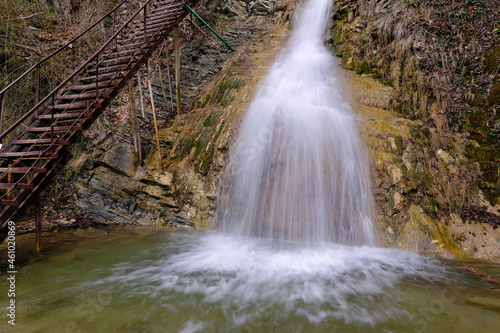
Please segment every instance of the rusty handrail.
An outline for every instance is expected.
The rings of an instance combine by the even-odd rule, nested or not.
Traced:
[[[103,45],[100,53],[99,51],[94,54],[96,63],[99,64],[99,61],[101,54],[106,53],[101,51],[112,43],[117,40],[117,36],[113,36],[108,40],[107,45]],[[26,179],[27,175],[28,177],[28,172],[22,176],[24,177],[17,179],[13,186],[13,188],[18,184],[23,184]],[[137,17],[137,13],[130,18],[129,22],[125,23],[121,30],[125,29],[130,27],[130,21]],[[46,152],[50,152],[52,147],[58,144],[54,142],[47,147],[42,151]],[[52,114],[52,125],[50,126],[51,138],[55,137],[54,136],[52,131],[52,127],[54,122],[54,115],[52,110],[51,116]],[[75,125],[80,119],[83,115],[83,114],[76,118],[70,126]],[[31,168],[33,168],[36,163],[40,160],[40,156],[32,164]],[[145,3],[143,7],[144,7],[145,13],[147,13],[147,7],[148,3]],[[91,107],[90,103],[84,113],[88,111]],[[152,6],[154,6],[156,2],[155,0],[152,0]],[[8,192],[0,197],[0,199],[6,196]],[[175,0],[170,0],[170,2],[175,3]],[[89,59],[89,63],[92,63],[92,59]],[[68,130],[65,134],[67,134],[72,130]],[[117,35],[121,32],[118,30]],[[96,81],[98,81],[98,73],[97,77]],[[35,109],[38,107],[36,106],[33,108]],[[9,172],[7,170],[4,174]],[[141,12],[141,9],[137,10]],[[147,23],[147,17],[146,20]]]
[[[114,13],[120,7],[125,3],[130,0],[124,0],[105,15],[99,20],[65,45],[61,47],[35,64],[29,69],[2,90],[0,91],[0,95],[5,94],[7,90],[8,90],[14,85],[27,75],[33,71],[34,69],[61,52],[68,47],[100,23],[106,18],[110,15]]]
[[[78,68],[76,70],[45,97],[40,101],[29,111],[22,116],[12,125],[8,129],[4,131],[0,130],[3,133],[0,133],[0,142],[10,133],[35,112],[70,81],[90,64],[95,58],[99,56],[102,52],[137,16],[147,8],[147,6],[154,0],[147,0],[117,31],[108,39],[108,41],[83,64]],[[4,94],[4,90],[0,94],[0,99]],[[0,113],[0,119],[2,116]]]

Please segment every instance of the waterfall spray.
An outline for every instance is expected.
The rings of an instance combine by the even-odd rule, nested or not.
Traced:
[[[372,208],[370,184],[367,161],[356,128],[351,109],[344,96],[342,87],[334,66],[335,60],[323,44],[332,0],[309,0],[300,13],[288,45],[280,54],[247,112],[238,138],[231,152],[230,161],[223,178],[218,209],[215,224],[217,229],[234,234],[290,241],[331,242],[349,245],[374,245],[375,240],[371,217]]]

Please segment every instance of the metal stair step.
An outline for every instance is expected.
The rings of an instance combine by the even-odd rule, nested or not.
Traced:
[[[28,132],[50,132],[53,130],[54,132],[71,131],[79,131],[83,130],[83,126],[54,126],[52,127],[27,127],[26,130]]]
[[[15,188],[20,189],[33,189],[34,187],[34,185],[33,184],[17,183],[1,183],[0,181],[0,189],[11,189]]]
[[[123,71],[118,71],[116,72],[106,73],[97,75],[89,76],[84,77],[79,79],[80,82],[92,81],[93,80],[99,79],[99,81],[102,79],[109,80],[110,78],[113,79],[123,78],[127,76],[126,75]]]
[[[69,141],[56,138],[44,138],[42,139],[30,139],[14,140],[13,139],[12,144],[19,145],[45,145],[55,143],[59,145],[69,145],[70,143]]]
[[[66,104],[59,104],[48,106],[48,109],[61,110],[77,110],[82,109],[84,110],[89,108],[92,107],[96,108],[102,106],[98,103],[95,103],[87,101],[85,102],[77,102]]]
[[[10,200],[0,199],[0,205],[9,206],[18,206],[19,204],[17,200]]]
[[[148,44],[143,41],[139,43],[135,43],[131,44],[126,43],[126,39],[124,42],[124,44],[120,45],[117,47],[117,51],[130,50],[139,48],[142,49],[144,49],[142,48]]]
[[[111,71],[116,72],[118,72],[116,70],[120,71],[129,70],[132,68],[131,64],[125,63],[122,64],[105,66],[100,64],[98,68],[93,68],[88,70],[87,73],[91,73],[95,74],[98,71],[103,74]]]
[[[93,117],[89,114],[84,112],[77,112],[75,113],[60,113],[52,115],[50,114],[46,114],[37,116],[37,119],[52,120],[52,119],[57,120],[67,120],[83,118],[90,119]]]
[[[93,91],[97,88],[95,83],[90,83],[92,84],[87,84],[74,86],[67,89],[69,91]],[[114,83],[111,81],[102,81],[97,84],[98,89],[99,88],[114,88],[118,87],[118,84]]]
[[[69,100],[73,101],[90,100],[94,99],[95,100],[102,98],[110,98],[109,94],[105,94],[99,93],[100,94],[92,93],[83,93],[81,94],[71,94],[61,95],[56,98],[59,100]]]
[[[122,50],[124,49],[118,50],[118,49],[114,51],[110,54],[115,56],[115,59],[117,59],[125,57],[126,55],[130,55],[139,56],[144,55],[145,51],[141,48],[134,48],[136,49],[132,49]]]
[[[0,158],[19,158],[40,157],[53,158],[57,158],[58,154],[49,153],[45,151],[26,151],[24,152],[8,152],[0,153]]]
[[[29,167],[3,167],[1,168],[0,169],[0,173],[13,173],[24,174],[29,172],[38,173],[45,173],[47,172],[47,168]]]

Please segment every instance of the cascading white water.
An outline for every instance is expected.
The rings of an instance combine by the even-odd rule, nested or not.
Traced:
[[[331,242],[349,245],[374,245],[375,239],[371,219],[371,195],[367,164],[349,105],[343,95],[342,84],[334,67],[335,61],[324,45],[324,37],[333,0],[308,0],[297,21],[289,44],[277,59],[246,115],[240,134],[231,153],[229,166],[223,178],[215,228],[226,232],[288,241]]]

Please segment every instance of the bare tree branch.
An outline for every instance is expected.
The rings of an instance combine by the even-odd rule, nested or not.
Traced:
[[[39,12],[41,13],[36,13],[25,17],[21,17],[8,20],[6,21],[8,22],[20,20],[26,20],[31,18],[35,16],[43,14],[45,12]]]

